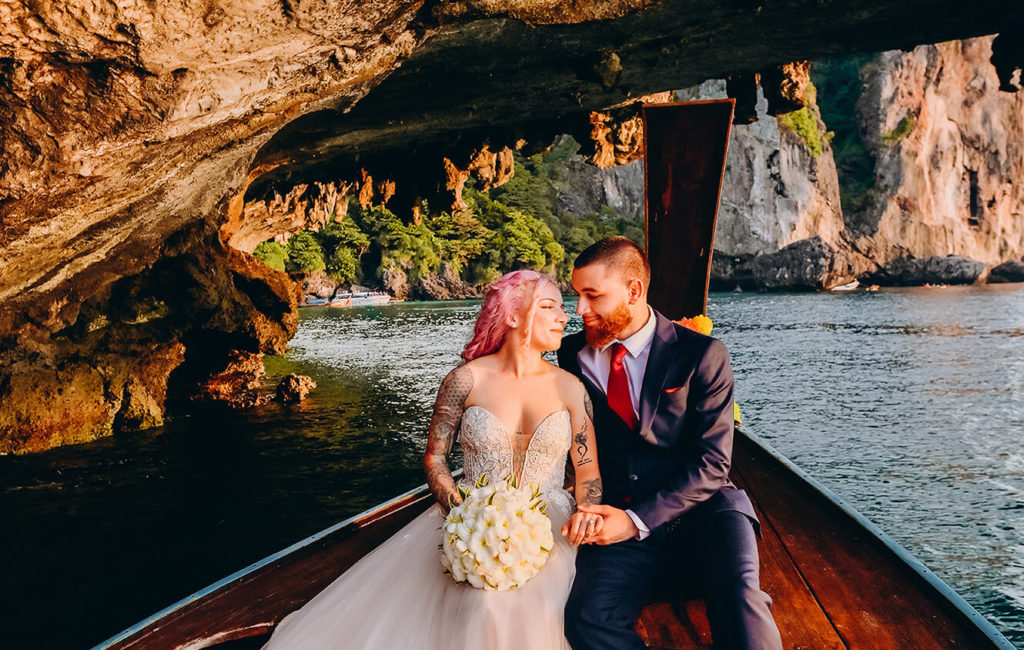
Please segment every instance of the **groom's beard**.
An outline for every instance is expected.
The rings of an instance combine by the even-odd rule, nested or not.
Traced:
[[[584,332],[587,344],[596,349],[600,349],[615,340],[618,336],[629,324],[632,318],[628,305],[624,302],[619,305],[607,316],[597,316],[598,320],[594,323],[589,325],[584,322]]]

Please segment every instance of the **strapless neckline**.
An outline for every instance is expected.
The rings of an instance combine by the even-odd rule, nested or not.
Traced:
[[[528,441],[525,435],[515,435],[509,432],[504,423],[491,410],[479,405],[465,407],[460,425],[459,438],[462,447],[466,484],[473,484],[484,474],[499,479],[516,477],[523,485],[534,484],[547,494],[549,503],[571,512],[573,499],[563,489],[567,454],[571,444],[571,413],[569,409],[558,409],[541,419]]]
[[[466,411],[472,408],[478,409],[486,413],[498,424],[507,435],[509,431],[502,421],[495,414],[485,407],[476,404],[466,407]],[[561,413],[568,413],[569,409],[559,409],[545,416],[537,425],[531,435],[531,443],[537,432],[541,430],[545,423],[553,417]]]

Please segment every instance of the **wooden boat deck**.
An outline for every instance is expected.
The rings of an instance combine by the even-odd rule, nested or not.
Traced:
[[[784,648],[824,650],[849,648],[894,649],[1012,648],[991,625],[916,560],[859,517],[837,506],[831,495],[810,489],[806,478],[744,436],[738,435],[734,452],[733,480],[749,492],[762,526],[759,544],[762,588],[774,599],[773,612],[780,629]],[[649,644],[655,648],[700,649],[711,648],[710,632],[700,600],[689,600],[682,604],[657,603],[647,608],[639,624]]]
[[[740,433],[734,451],[734,480],[749,491],[762,524],[762,538],[759,543],[762,587],[775,600],[773,609],[786,649],[828,650],[848,648],[889,649],[1013,648],[989,623],[915,560],[854,513],[847,512],[798,471]],[[395,500],[379,510],[324,531],[177,604],[98,647],[109,648],[255,648],[263,644],[279,619],[314,596],[338,575],[432,504],[430,494],[417,490]],[[701,600],[677,598],[648,605],[637,627],[652,648],[690,650],[711,649],[710,631]]]

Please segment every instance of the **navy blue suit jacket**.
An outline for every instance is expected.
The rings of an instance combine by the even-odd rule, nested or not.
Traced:
[[[632,431],[609,407],[604,392],[583,375],[576,355],[586,344],[583,332],[565,337],[558,352],[559,366],[582,379],[594,405],[594,421],[605,504],[632,509],[653,532],[681,516],[697,510],[708,513],[724,510],[737,510],[757,522],[749,497],[729,480],[734,429],[733,376],[726,347],[721,341],[674,324],[655,310],[656,325],[639,400],[639,431]]]

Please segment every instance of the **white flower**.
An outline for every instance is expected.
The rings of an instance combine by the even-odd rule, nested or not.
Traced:
[[[505,480],[489,483],[483,477],[466,495],[463,503],[451,510],[443,527],[441,549],[441,563],[456,582],[466,582],[475,587],[490,590],[516,589],[535,575],[544,566],[554,542],[550,519],[544,514],[545,504],[541,493],[532,486],[514,487],[510,481]]]

